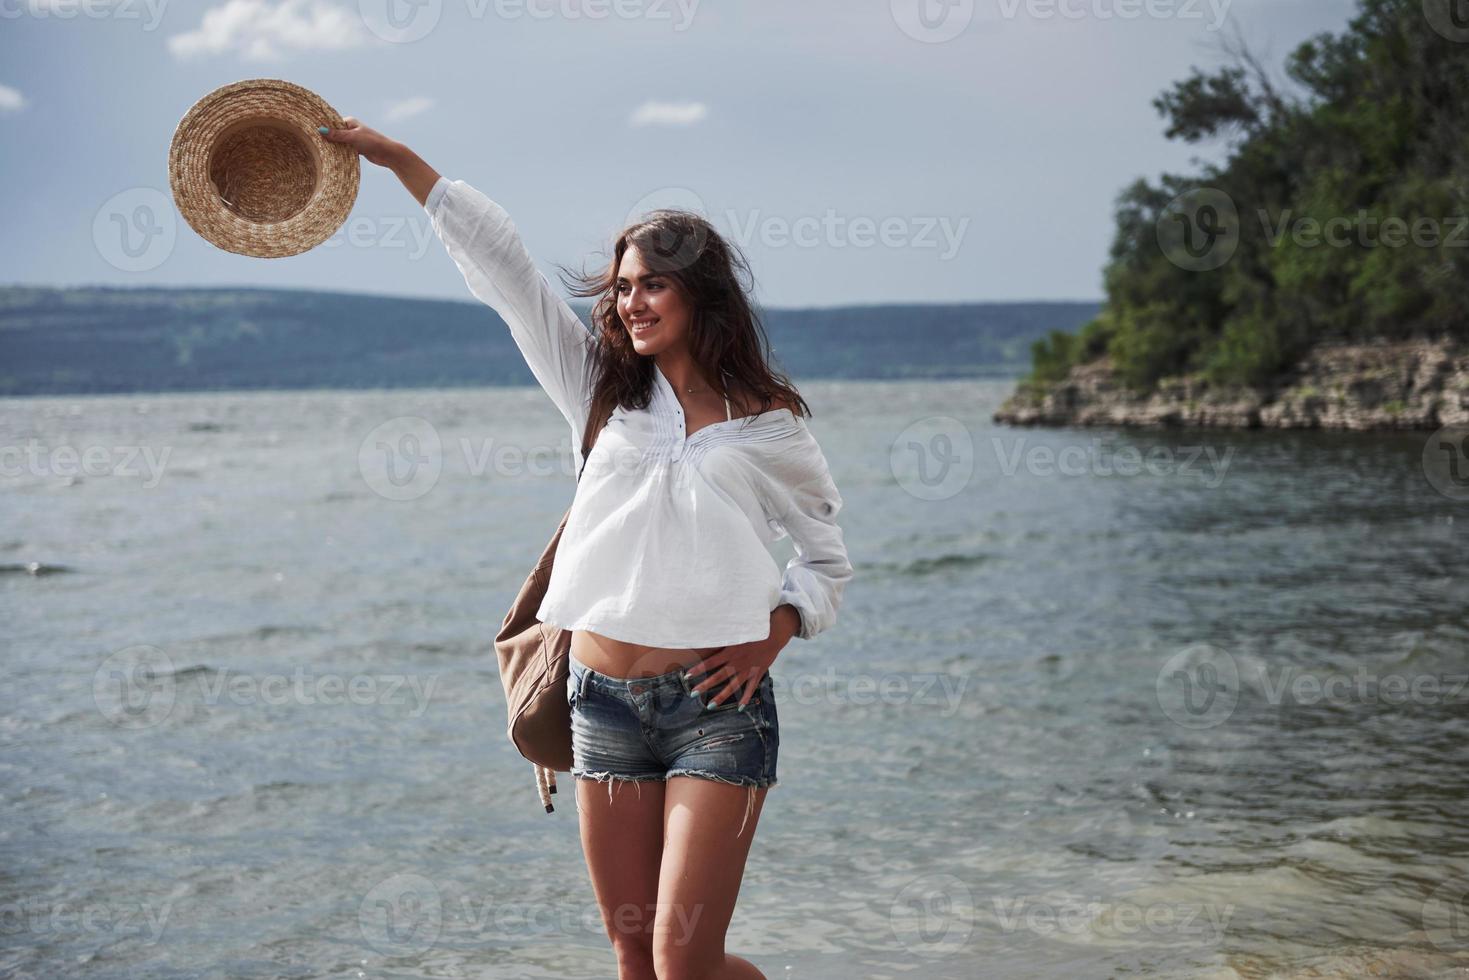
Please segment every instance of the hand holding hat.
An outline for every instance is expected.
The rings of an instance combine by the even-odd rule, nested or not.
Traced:
[[[338,128],[323,126],[317,128],[324,139],[330,142],[344,144],[375,165],[392,168],[404,147],[373,129],[363,125],[354,117],[346,116]]]

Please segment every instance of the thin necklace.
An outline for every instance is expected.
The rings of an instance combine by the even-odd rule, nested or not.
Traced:
[[[685,388],[686,393],[692,394],[704,391],[705,390],[710,390],[710,388],[707,387],[703,388],[696,389],[692,388]]]

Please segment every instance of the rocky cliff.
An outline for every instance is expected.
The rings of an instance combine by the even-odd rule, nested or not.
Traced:
[[[1469,424],[1469,345],[1448,339],[1318,345],[1293,372],[1260,389],[1213,389],[1194,375],[1163,379],[1152,392],[1142,396],[1131,392],[1116,379],[1107,358],[1072,368],[1066,380],[1046,385],[1022,385],[993,416],[994,421],[1015,425],[1211,426],[1244,428],[1433,429],[1452,424]]]

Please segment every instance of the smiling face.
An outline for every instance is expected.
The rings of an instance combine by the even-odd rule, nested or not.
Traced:
[[[672,276],[647,270],[636,246],[630,244],[624,253],[619,269],[616,287],[618,312],[638,355],[650,356],[684,344],[692,315],[692,308],[680,292]]]

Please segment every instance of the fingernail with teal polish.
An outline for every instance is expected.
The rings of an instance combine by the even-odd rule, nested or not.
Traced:
[[[325,126],[318,126],[318,132],[324,135],[329,132],[329,128]]]

